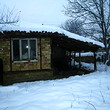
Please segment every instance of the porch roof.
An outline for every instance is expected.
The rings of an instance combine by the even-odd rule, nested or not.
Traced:
[[[99,48],[103,48],[102,47],[96,44],[91,43],[89,42],[85,42],[71,38],[62,36],[60,34],[60,38],[59,36],[56,36],[52,38],[54,40],[52,40],[54,45],[58,45],[57,46],[67,50],[69,51],[82,52],[87,52],[91,51],[92,52],[96,52]]]

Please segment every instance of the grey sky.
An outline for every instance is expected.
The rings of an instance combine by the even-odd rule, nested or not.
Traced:
[[[20,11],[21,11],[20,14],[20,22],[21,24],[30,23],[42,24],[53,25],[58,26],[66,20],[69,18],[63,13],[64,8],[63,6],[67,4],[67,0],[0,0],[0,4],[3,9],[3,6],[7,6],[9,9],[13,9],[14,8],[17,12]]]

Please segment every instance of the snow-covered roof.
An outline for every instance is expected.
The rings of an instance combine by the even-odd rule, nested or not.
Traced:
[[[69,32],[61,28],[53,26],[45,25],[37,25],[39,24],[35,25],[35,24],[32,26],[24,26],[22,27],[18,26],[6,27],[2,30],[7,31],[12,31],[10,30],[17,31],[19,30],[20,31],[24,31],[28,32],[32,31],[36,31],[43,32],[41,31],[54,32],[52,33],[57,32],[59,32],[57,33],[63,34],[69,37],[70,38],[71,38],[85,42],[91,43],[99,46],[104,47],[103,43],[99,42],[89,38],[86,38],[82,36]]]

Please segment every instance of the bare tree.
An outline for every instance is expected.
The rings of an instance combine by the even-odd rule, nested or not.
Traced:
[[[3,27],[7,25],[10,25],[18,23],[19,19],[19,16],[20,12],[17,12],[17,14],[13,8],[12,10],[8,9],[5,5],[3,8],[3,9],[0,10],[0,29],[1,31]]]
[[[94,29],[99,31],[97,31],[98,33],[101,32],[100,34],[101,34],[100,38],[99,38],[104,44],[106,52],[107,52],[107,37],[108,37],[110,33],[109,34],[110,26],[110,0],[68,0],[68,4],[66,8],[65,6],[65,14],[75,19],[78,19],[79,18],[83,20],[84,22],[85,20],[85,24],[87,28],[94,28]]]
[[[70,19],[66,21],[65,22],[65,23],[61,25],[61,29],[62,28],[72,33],[75,33],[76,34],[85,36],[85,34],[83,26],[83,21],[79,20],[76,20]]]
[[[93,25],[92,27],[94,26],[95,27],[99,29],[100,29],[100,30],[102,33],[102,39],[105,46],[106,48],[106,38],[109,32],[110,26],[110,0],[68,0],[69,5],[66,8],[66,12],[65,10],[66,15],[70,16],[71,17],[76,19],[79,18],[85,20],[85,24],[89,25]]]

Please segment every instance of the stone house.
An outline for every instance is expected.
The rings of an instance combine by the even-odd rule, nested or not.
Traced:
[[[71,51],[78,52],[85,51],[83,52],[90,51],[91,51],[95,53],[98,49],[102,47],[102,46],[97,43],[94,44],[94,43],[81,40],[78,40],[74,38],[69,37],[70,34],[71,37],[72,33],[66,34],[65,31],[62,33],[54,29],[54,32],[48,31],[38,31],[32,30],[28,32],[24,30],[10,30],[4,31],[0,33],[0,67],[0,82],[4,85],[11,84],[15,82],[29,81],[50,79],[56,74],[58,69],[63,69],[67,67],[68,67],[68,63],[69,61],[66,54]],[[78,36],[74,34],[74,36],[78,37]]]

